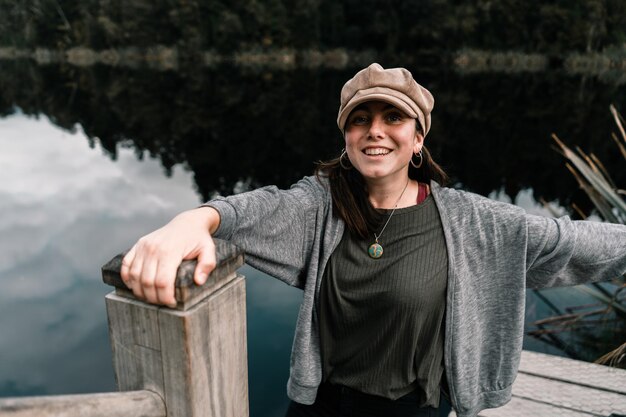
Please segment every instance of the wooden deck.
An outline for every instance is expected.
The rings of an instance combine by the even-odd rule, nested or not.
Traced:
[[[626,370],[618,369],[545,354],[523,351],[519,373],[513,387],[513,398],[508,404],[501,408],[485,410],[478,415],[482,417],[557,417],[561,416],[574,417],[608,416],[617,417],[626,416]],[[449,417],[455,416],[452,412]]]

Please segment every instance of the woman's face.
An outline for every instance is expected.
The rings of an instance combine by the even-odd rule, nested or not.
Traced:
[[[363,176],[368,183],[378,182],[398,181],[405,184],[408,174],[408,165],[413,154],[420,151],[424,140],[423,136],[417,132],[415,120],[392,105],[384,102],[373,101],[361,104],[352,111],[347,120],[345,127],[345,148],[351,163]]]

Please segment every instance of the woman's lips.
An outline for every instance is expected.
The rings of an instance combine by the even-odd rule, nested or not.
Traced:
[[[363,153],[369,156],[381,156],[389,154],[392,150],[385,148],[367,148],[363,150]]]

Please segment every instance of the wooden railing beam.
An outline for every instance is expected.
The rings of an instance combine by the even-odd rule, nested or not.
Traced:
[[[140,391],[133,391],[109,393],[29,397],[0,398],[0,416],[5,417],[167,417],[164,400],[156,393],[145,389]]]

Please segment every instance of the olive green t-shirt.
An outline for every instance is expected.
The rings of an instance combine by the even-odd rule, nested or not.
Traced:
[[[324,381],[349,387],[365,393],[396,399],[417,389],[420,405],[437,407],[439,403],[439,391],[443,370],[443,359],[445,297],[447,281],[447,254],[441,222],[434,200],[430,195],[421,204],[396,210],[379,241],[385,251],[380,259],[373,259],[368,254],[368,246],[374,242],[374,237],[366,241],[354,236],[346,229],[339,245],[333,253],[326,268],[320,290],[320,329],[323,377]]]

